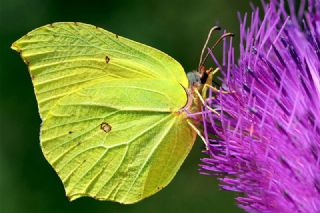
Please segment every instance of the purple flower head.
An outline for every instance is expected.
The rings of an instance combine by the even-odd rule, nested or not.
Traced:
[[[234,55],[231,41],[225,44],[225,56],[222,65],[218,65],[222,70],[223,76],[220,91],[210,90],[206,103],[219,113],[214,113],[204,106],[202,113],[203,121],[204,137],[207,143],[206,158],[202,159],[201,173],[217,176],[223,189],[239,192],[237,200],[239,206],[249,212],[279,212],[283,213],[302,212],[320,212],[320,0],[301,1],[300,7],[296,9],[294,0],[286,2],[275,0],[271,0],[269,4],[263,3],[263,9],[264,19],[260,19],[259,9],[255,8],[250,16],[245,14],[240,24],[240,59],[234,64]],[[245,25],[250,18],[250,26]]]

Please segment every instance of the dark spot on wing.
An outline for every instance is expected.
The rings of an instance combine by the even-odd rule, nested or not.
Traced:
[[[165,187],[161,186],[158,186],[157,189],[159,191],[163,189]]]
[[[70,131],[69,130],[68,134],[72,134],[74,132]]]
[[[105,132],[107,133],[111,131],[112,128],[111,125],[105,122],[103,122],[102,124],[101,122],[100,129],[101,129]]]
[[[106,63],[108,64],[110,60],[110,59],[107,55],[105,58]]]
[[[24,58],[24,60],[25,64],[30,65],[30,62],[28,61]]]

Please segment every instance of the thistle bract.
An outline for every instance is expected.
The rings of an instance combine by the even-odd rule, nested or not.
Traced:
[[[204,136],[207,146],[206,157],[202,159],[201,173],[217,176],[223,189],[239,192],[237,200],[239,206],[249,212],[320,212],[320,55],[320,6],[319,1],[311,1],[302,2],[299,8],[295,8],[295,2],[272,1],[268,4],[263,4],[263,19],[260,19],[259,9],[254,9],[251,16],[245,15],[241,18],[240,29],[240,57],[237,63],[234,62],[234,55],[231,41],[224,45],[226,58],[221,65],[223,76],[221,90],[211,90],[206,104],[219,113],[214,113],[205,105],[202,111]],[[250,26],[246,26],[246,22],[250,22]]]

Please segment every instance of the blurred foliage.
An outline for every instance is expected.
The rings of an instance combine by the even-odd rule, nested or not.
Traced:
[[[239,30],[237,12],[250,11],[249,0],[238,1],[234,0],[192,0],[178,1],[168,0],[156,1],[146,0],[82,1],[68,0],[0,0],[0,213],[30,212],[34,213],[95,212],[188,212],[243,212],[235,206],[234,193],[219,190],[217,183],[214,177],[203,176],[198,173],[198,165],[202,156],[203,145],[200,140],[196,141],[192,152],[171,184],[159,193],[137,204],[126,206],[115,203],[98,201],[88,198],[82,198],[70,203],[65,196],[62,184],[53,170],[45,160],[41,152],[39,144],[39,127],[41,122],[37,111],[37,107],[32,85],[25,65],[16,53],[10,49],[11,43],[34,28],[50,23],[60,21],[75,21],[88,23],[101,27],[118,34],[155,47],[167,53],[179,61],[184,67],[187,72],[196,68],[202,46],[209,30],[213,25],[218,24],[229,31],[237,34]],[[239,35],[234,40],[238,43]],[[219,56],[219,50],[214,52]]]

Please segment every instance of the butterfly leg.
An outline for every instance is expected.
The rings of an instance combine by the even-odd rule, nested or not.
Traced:
[[[203,106],[212,112],[218,115],[220,115],[218,112],[206,104],[204,99],[203,96],[198,92],[200,91],[195,90],[195,93],[198,97]]]
[[[207,89],[205,90],[209,89],[213,90],[215,92],[225,94],[229,94],[235,92],[233,91],[224,91],[220,90],[215,87],[211,86],[213,85],[205,84],[204,87],[205,88]]]
[[[202,94],[203,99],[206,99],[207,95],[208,87],[210,87],[208,86],[213,87],[211,86],[212,82],[214,76],[219,70],[219,68],[216,68],[214,71],[211,67],[210,69],[206,71],[206,73],[208,76],[204,84],[201,92]]]
[[[205,138],[202,134],[200,130],[193,124],[191,120],[187,119],[187,122],[189,125],[197,134],[201,139],[205,145],[207,149],[207,144]]]
[[[213,83],[211,83],[213,79],[213,77],[219,70],[218,68],[216,69],[212,72],[210,73],[206,82],[203,86],[202,90],[201,94],[202,92],[202,97],[204,100],[208,98],[207,96],[207,92],[209,88],[210,89],[215,92],[218,93],[227,94],[234,93],[234,91],[223,91],[211,85]],[[211,98],[214,99],[214,97]]]

